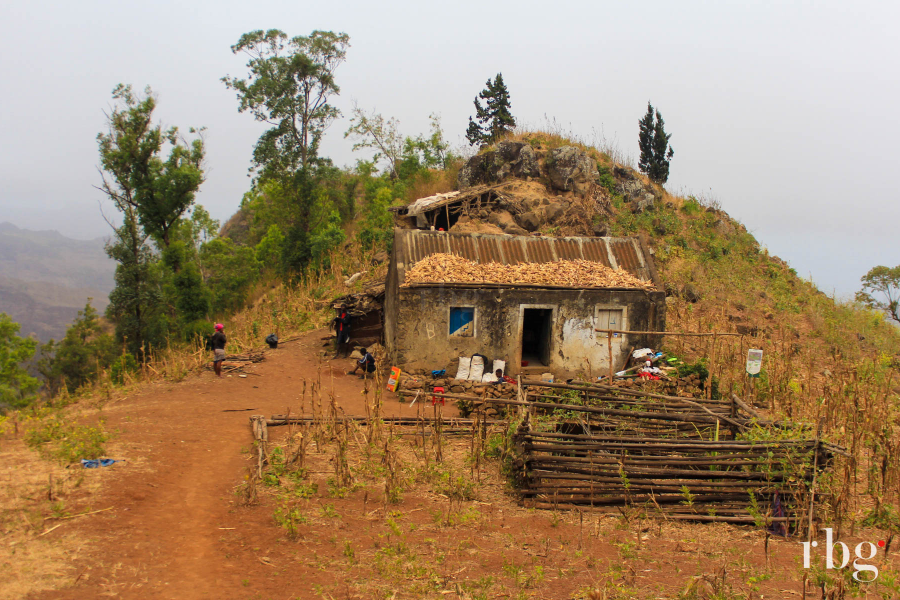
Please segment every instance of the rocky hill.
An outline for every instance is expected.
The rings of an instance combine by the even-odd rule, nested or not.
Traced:
[[[670,331],[715,331],[745,336],[719,367],[723,383],[743,391],[747,386],[741,355],[750,346],[765,347],[771,360],[785,365],[754,389],[760,401],[808,386],[814,388],[838,369],[852,370],[860,362],[886,355],[899,365],[897,332],[877,314],[827,297],[811,283],[799,277],[784,260],[770,254],[744,227],[717,206],[692,197],[677,197],[628,166],[616,163],[597,149],[550,134],[526,132],[482,150],[459,168],[457,181],[460,198],[490,196],[491,201],[472,210],[472,203],[463,204],[449,231],[544,236],[644,236],[655,258],[669,298],[667,321]],[[709,358],[710,345],[689,337],[677,342],[677,350],[690,360],[724,360],[723,356]],[[833,364],[836,356],[848,363],[809,370],[809,365]],[[793,393],[799,407],[810,408],[802,394]]]
[[[115,263],[106,256],[102,238],[86,241],[67,238],[55,231],[32,231],[21,229],[9,223],[1,223],[0,228],[0,312],[5,312],[21,325],[21,335],[32,334],[41,341],[63,337],[67,326],[90,297],[94,306],[102,311],[108,303],[108,294],[112,290]]]

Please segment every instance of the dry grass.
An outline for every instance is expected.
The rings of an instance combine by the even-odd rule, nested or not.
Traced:
[[[538,125],[526,124],[521,124],[504,139],[514,141],[519,141],[532,144],[536,150],[551,150],[564,146],[574,145],[584,151],[600,164],[609,167],[617,165],[634,169],[635,165],[631,156],[622,151],[619,147],[618,140],[608,138],[602,130],[593,129],[590,136],[584,136],[567,129],[555,119],[550,119],[545,116],[544,121]]]
[[[4,536],[0,549],[0,600],[19,600],[33,593],[63,588],[73,584],[78,575],[71,564],[84,548],[86,542],[81,535],[59,533],[55,531],[44,538],[36,539],[27,537],[21,533]]]
[[[704,358],[723,396],[733,391],[776,417],[811,424],[817,436],[849,448],[853,458],[839,458],[832,474],[820,481],[825,518],[837,527],[854,530],[868,517],[880,514],[888,507],[895,515],[900,513],[900,463],[895,459],[900,449],[900,394],[895,353],[900,344],[898,332],[872,312],[834,301],[797,277],[781,261],[762,255],[757,265],[742,265],[739,259],[725,257],[717,264],[681,255],[661,265],[662,277],[671,283],[690,281],[702,291],[703,299],[696,304],[670,297],[666,328],[673,331],[736,332],[740,326],[750,334],[735,338],[668,338],[666,348],[690,362]],[[748,348],[764,350],[764,376],[752,381],[743,371]],[[900,521],[877,520],[884,535],[900,534]]]
[[[34,592],[60,588],[71,584],[77,576],[70,564],[85,546],[86,540],[81,536],[65,532],[72,521],[57,518],[90,509],[82,508],[99,489],[106,474],[101,470],[91,471],[68,469],[63,465],[43,460],[39,454],[30,450],[10,432],[1,442],[0,455],[0,540],[0,599],[20,599]],[[57,529],[49,530],[61,524]]]
[[[406,187],[406,202],[411,203],[418,199],[441,193],[453,191],[457,189],[457,177],[459,170],[464,162],[460,160],[454,162],[445,170],[431,170],[418,174],[410,184]]]

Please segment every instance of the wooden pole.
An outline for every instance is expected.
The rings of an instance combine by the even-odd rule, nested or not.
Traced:
[[[712,389],[716,363],[716,343],[718,334],[713,333],[713,337],[712,348],[710,354],[710,360],[708,372],[708,380],[706,388],[706,399],[712,399]]]
[[[609,374],[608,376],[610,383],[613,379],[614,373],[614,369],[612,353],[612,331],[607,331],[608,353],[608,362]]]
[[[739,337],[743,334],[736,333],[718,332],[705,333],[699,332],[650,331],[609,330],[607,329],[595,329],[596,332],[605,333],[616,333],[624,335],[657,335],[680,336],[710,337],[715,336],[732,336]]]

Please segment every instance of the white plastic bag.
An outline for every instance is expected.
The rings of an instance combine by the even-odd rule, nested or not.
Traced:
[[[471,359],[470,368],[469,379],[473,381],[481,381],[483,376],[484,370],[484,358],[480,356],[473,356]]]
[[[455,379],[460,380],[466,380],[469,378],[471,362],[471,359],[467,357],[459,357],[459,367]]]
[[[486,373],[483,375],[482,382],[485,383],[495,383],[497,380],[496,376],[492,373]]]

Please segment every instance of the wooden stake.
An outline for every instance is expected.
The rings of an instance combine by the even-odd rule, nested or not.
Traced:
[[[608,363],[609,373],[608,377],[610,382],[612,382],[614,374],[614,369],[612,353],[612,331],[607,331],[608,351]]]

